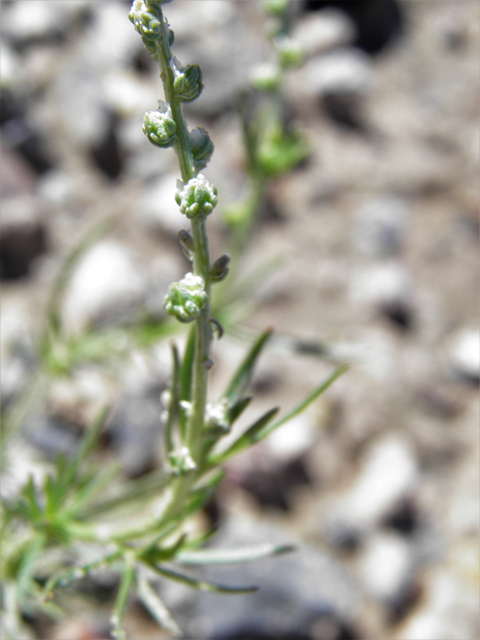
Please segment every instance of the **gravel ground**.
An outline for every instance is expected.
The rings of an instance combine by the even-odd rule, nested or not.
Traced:
[[[298,542],[299,554],[232,575],[234,580],[258,580],[263,586],[259,596],[225,600],[158,585],[190,639],[271,638],[434,640],[471,640],[479,636],[479,409],[480,347],[478,312],[480,7],[476,0],[404,0],[397,3],[360,0],[345,14],[345,2],[293,2],[293,33],[310,51],[304,66],[289,73],[285,94],[288,111],[304,131],[312,150],[308,161],[273,184],[240,268],[254,273],[266,258],[281,257],[281,267],[257,289],[258,308],[244,321],[251,329],[274,325],[279,337],[262,361],[254,386],[255,414],[274,405],[289,406],[332,371],[332,361],[348,360],[353,366],[312,409],[256,449],[233,461],[210,517],[219,524],[219,544],[248,539]],[[8,404],[17,396],[35,362],[35,345],[53,281],[64,258],[95,223],[108,220],[111,228],[79,264],[66,291],[62,312],[71,335],[80,335],[90,324],[130,322],[139,306],[157,311],[169,282],[183,276],[186,266],[174,238],[182,224],[173,201],[177,169],[173,154],[153,149],[140,131],[144,111],[154,108],[161,91],[157,76],[127,18],[129,3],[80,0],[2,1],[2,212],[0,248],[2,287],[2,400]],[[254,0],[177,0],[165,9],[176,34],[176,54],[184,63],[199,62],[204,73],[205,94],[188,109],[189,124],[208,128],[217,150],[205,174],[219,187],[219,210],[240,195],[243,183],[243,154],[235,100],[255,65],[269,58],[262,14]],[[34,459],[76,446],[78,432],[104,400],[118,405],[110,444],[132,477],[158,465],[158,393],[168,378],[168,348],[163,341],[147,351],[128,350],[112,365],[84,365],[51,383],[45,393],[44,411],[31,420],[24,450]],[[106,638],[104,605],[76,604],[70,620],[55,626],[33,625],[38,637],[66,640]],[[241,356],[244,343],[229,336],[217,347],[213,384],[216,390]],[[128,623],[135,640],[161,637],[145,613],[134,606]],[[220,215],[211,221],[213,255],[221,255],[227,238]],[[29,471],[26,452],[16,467]],[[328,350],[328,358],[318,357],[319,344]]]

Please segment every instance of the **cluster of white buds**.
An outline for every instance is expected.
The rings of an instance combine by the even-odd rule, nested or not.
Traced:
[[[202,276],[196,276],[191,273],[187,273],[185,277],[179,282],[170,285],[164,301],[164,307],[168,314],[172,315],[177,318],[180,322],[186,323],[194,321],[199,315],[202,307],[208,300],[208,296],[205,290],[205,284]]]
[[[229,404],[228,399],[224,398],[218,402],[207,402],[205,412],[205,428],[211,431],[226,433],[230,430],[229,411]]]
[[[181,101],[186,103],[194,101],[201,93],[203,89],[203,79],[201,69],[198,64],[193,64],[182,67],[180,62],[176,58],[172,58],[170,62],[174,72],[175,77],[173,87],[176,97]]]
[[[160,5],[169,3],[172,0],[134,0],[131,10],[128,17],[141,37],[147,52],[151,55],[155,55],[157,44],[161,36],[162,26],[161,22],[163,17],[159,9]],[[174,41],[174,36],[173,31],[169,28],[168,35],[169,45],[171,46]]]
[[[177,182],[178,190],[175,196],[176,201],[180,208],[180,211],[186,215],[189,219],[202,215],[208,216],[213,210],[217,203],[217,191],[216,187],[207,181],[203,174],[199,174],[198,176],[189,180],[187,184],[184,184],[180,181]]]
[[[195,470],[196,469],[196,465],[187,447],[182,447],[182,448],[169,454],[169,461],[172,471],[173,475],[185,475]]]
[[[163,148],[171,147],[175,142],[176,136],[176,124],[172,116],[170,108],[163,102],[159,100],[158,105],[158,110],[145,113],[143,128],[143,132],[153,145]]]

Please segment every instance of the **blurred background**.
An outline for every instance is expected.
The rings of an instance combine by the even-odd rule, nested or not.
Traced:
[[[288,72],[283,93],[285,118],[300,127],[311,151],[293,171],[271,182],[249,242],[233,266],[238,273],[260,273],[266,263],[277,265],[252,290],[254,302],[246,317],[215,347],[214,393],[240,359],[252,332],[273,325],[278,337],[263,358],[253,385],[255,415],[277,403],[287,410],[331,372],[332,362],[349,361],[353,366],[313,408],[260,445],[231,462],[222,489],[203,517],[218,527],[218,545],[268,541],[298,543],[299,551],[288,557],[215,574],[236,581],[257,581],[262,590],[253,597],[191,593],[181,586],[161,585],[163,597],[191,639],[316,639],[474,640],[479,634],[479,416],[480,338],[478,323],[480,4],[475,0],[291,0],[289,36],[306,50],[304,64]],[[126,477],[138,477],[159,465],[161,432],[159,393],[168,385],[170,326],[165,328],[161,301],[169,284],[189,270],[175,237],[184,222],[173,199],[178,172],[175,154],[153,148],[141,132],[143,116],[163,96],[157,70],[127,18],[130,2],[78,0],[2,0],[1,68],[1,396],[4,409],[21,406],[22,435],[5,470],[7,490],[13,492],[57,454],[74,450],[86,424],[105,402],[115,408],[104,444],[104,455],[120,457]],[[217,151],[204,173],[219,189],[219,214],[209,217],[214,258],[224,252],[228,237],[221,211],[245,193],[245,155],[237,104],[257,65],[271,59],[264,11],[257,0],[176,0],[164,9],[176,35],[175,54],[184,63],[200,63],[206,87],[200,99],[186,108],[189,125],[208,129]],[[108,638],[108,602],[117,586],[107,573],[90,588],[95,597],[74,600],[70,619],[55,625],[31,619],[31,637],[71,640]],[[134,605],[127,623],[135,640],[162,637],[144,610]],[[66,338],[42,348],[52,308],[61,315]]]

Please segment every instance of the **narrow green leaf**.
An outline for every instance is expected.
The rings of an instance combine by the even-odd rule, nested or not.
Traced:
[[[38,501],[36,489],[32,474],[30,475],[27,483],[22,490],[21,494],[25,501],[28,509],[29,517],[34,521],[41,517],[43,510]]]
[[[182,534],[174,543],[169,546],[161,547],[157,546],[159,540],[157,537],[143,550],[137,552],[138,559],[151,563],[155,563],[163,561],[167,561],[175,557],[184,544],[186,539],[186,534]],[[159,538],[164,538],[163,533]]]
[[[103,500],[92,505],[81,512],[82,519],[86,519],[99,514],[103,514],[116,508],[130,504],[138,506],[139,501],[161,491],[170,482],[171,478],[170,474],[162,470],[151,473],[135,480],[131,480],[122,487],[118,494]]]
[[[122,570],[121,582],[120,583],[115,604],[111,618],[112,629],[111,636],[117,640],[127,640],[126,633],[124,627],[124,621],[131,587],[135,577],[135,568],[132,560],[126,562]]]
[[[59,492],[56,483],[55,479],[49,474],[45,476],[42,487],[45,498],[45,507],[46,513],[50,516],[54,515],[58,505],[57,497]]]
[[[97,443],[102,429],[107,419],[110,408],[106,406],[102,408],[88,426],[87,431],[77,452],[71,466],[71,476],[72,480],[75,479],[81,464],[88,454],[93,450]]]
[[[215,527],[189,540],[185,545],[185,549],[190,549],[188,550],[194,549],[202,545],[216,534],[219,529]]]
[[[64,513],[69,516],[75,515],[78,516],[78,512],[90,501],[100,494],[105,487],[111,484],[112,480],[120,473],[121,465],[118,461],[113,461],[95,474],[76,491],[67,509]],[[85,512],[82,512],[80,517],[85,518]],[[101,509],[102,513],[108,509]]]
[[[122,555],[122,551],[116,551],[110,554],[90,563],[75,567],[68,570],[56,573],[50,577],[44,588],[44,598],[49,599],[53,598],[53,591],[59,587],[65,587],[75,581],[87,576],[90,572],[95,571],[101,567],[110,566],[115,562],[120,559]]]
[[[138,588],[137,592],[139,597],[143,604],[160,627],[167,631],[175,637],[178,637],[183,635],[181,630],[156,592],[143,575],[138,575]]]
[[[32,609],[36,612],[40,612],[57,622],[65,618],[67,614],[59,605],[51,601],[46,601],[44,591],[37,583],[32,581],[29,586],[30,588],[30,601],[33,605]]]
[[[200,487],[191,492],[188,502],[182,514],[182,520],[194,513],[198,512],[207,505],[214,496],[220,483],[225,475],[225,471],[222,469],[217,469],[207,484]]]
[[[250,403],[252,398],[250,397],[244,397],[237,401],[234,405],[230,407],[229,412],[229,421],[230,425],[234,425],[233,424],[243,412]]]
[[[259,356],[266,342],[272,333],[272,329],[267,329],[258,338],[237,370],[224,394],[228,399],[232,405],[239,401],[244,393],[251,379],[254,367]]]
[[[171,396],[168,411],[168,417],[166,427],[166,434],[165,434],[168,453],[171,453],[175,447],[173,439],[173,431],[179,415],[179,405],[181,389],[181,377],[180,360],[177,347],[173,342],[171,346],[173,366],[172,379],[170,389]]]
[[[195,327],[192,327],[190,331],[185,349],[185,351],[181,368],[180,381],[180,386],[181,390],[180,397],[181,400],[190,400],[191,392],[191,385],[193,369],[193,363],[195,347]]]
[[[17,582],[17,593],[19,602],[21,602],[29,590],[29,584],[32,580],[34,573],[34,565],[46,542],[44,535],[38,535],[26,547],[22,554],[21,561],[18,569],[16,578]]]
[[[180,374],[180,401],[190,401],[193,372],[193,367],[195,348],[195,326],[192,326],[189,334],[181,367]],[[187,427],[188,417],[185,410],[180,406],[180,422],[182,439],[185,436]]]
[[[99,438],[101,430],[104,425],[109,411],[109,407],[104,407],[91,422],[73,460],[67,464],[59,461],[59,474],[55,482],[53,479],[50,486],[48,482],[45,488],[47,492],[47,504],[51,514],[55,513],[54,512],[63,501],[76,482],[81,463],[95,446]]]
[[[184,564],[204,565],[231,564],[240,564],[255,561],[259,559],[294,551],[295,547],[292,545],[280,545],[264,544],[259,546],[234,549],[206,549],[182,551],[176,555],[175,560]]]
[[[14,581],[3,582],[1,594],[2,595],[3,623],[2,625],[6,634],[7,640],[16,640],[22,635],[20,630],[22,624],[20,614],[20,608],[17,593],[17,587]]]
[[[254,423],[246,431],[238,440],[225,451],[213,454],[208,457],[207,462],[209,466],[213,467],[223,463],[232,457],[247,449],[253,444],[258,441],[257,436],[273,418],[279,410],[278,408],[273,408],[264,414]]]
[[[337,368],[331,376],[317,387],[301,402],[297,405],[285,416],[273,424],[265,427],[263,430],[259,430],[255,436],[255,442],[262,440],[268,436],[274,430],[286,423],[300,414],[313,402],[321,395],[344,373],[348,370],[349,366],[347,365],[342,365]]]
[[[150,565],[155,571],[167,578],[181,583],[193,588],[203,591],[238,594],[245,593],[249,593],[257,591],[258,587],[253,586],[243,587],[224,585],[219,584],[197,579],[161,565]]]

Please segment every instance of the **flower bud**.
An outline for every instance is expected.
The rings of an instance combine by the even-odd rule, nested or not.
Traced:
[[[273,64],[266,63],[258,66],[254,71],[252,78],[252,84],[256,89],[266,91],[274,91],[279,85],[281,79],[279,70],[277,66]]]
[[[180,211],[186,215],[190,219],[200,215],[209,215],[217,203],[217,190],[215,186],[209,183],[203,175],[199,174],[196,178],[192,178],[187,184],[177,191],[175,198],[177,203],[180,207]]]
[[[152,144],[162,148],[166,148],[170,147],[174,144],[176,136],[176,124],[172,117],[169,109],[166,109],[166,105],[159,106],[159,110],[145,113],[143,131]]]
[[[128,17],[137,31],[141,36],[148,53],[152,55],[156,52],[156,43],[161,35],[161,21],[162,17],[160,9],[156,7],[156,3],[154,3],[149,0],[134,0],[131,10]]]
[[[289,0],[264,0],[263,4],[266,12],[273,15],[282,15],[288,10]]]
[[[202,307],[209,298],[204,288],[204,281],[202,277],[188,273],[180,282],[171,284],[164,301],[164,307],[167,313],[177,318],[181,322],[186,323],[194,321],[199,315]]]
[[[205,409],[205,428],[218,434],[218,435],[228,433],[230,429],[229,408],[228,400],[225,398],[217,402],[207,402]]]
[[[192,102],[199,96],[203,89],[202,74],[200,67],[196,64],[192,64],[178,70],[174,82],[174,92],[179,99],[184,102]]]
[[[293,40],[286,36],[280,36],[275,39],[275,44],[279,54],[280,64],[284,69],[298,66],[303,62],[305,55],[300,46]]]
[[[210,278],[212,282],[219,282],[225,279],[228,274],[229,269],[228,268],[231,259],[228,254],[224,254],[215,261],[212,266],[210,272]]]
[[[196,171],[200,171],[205,168],[210,160],[214,150],[214,145],[207,131],[201,127],[197,127],[190,132],[190,140],[195,169]]]
[[[183,446],[180,450],[173,452],[169,454],[169,460],[172,470],[173,474],[179,476],[186,475],[197,468],[195,462],[192,457],[188,448]]]

